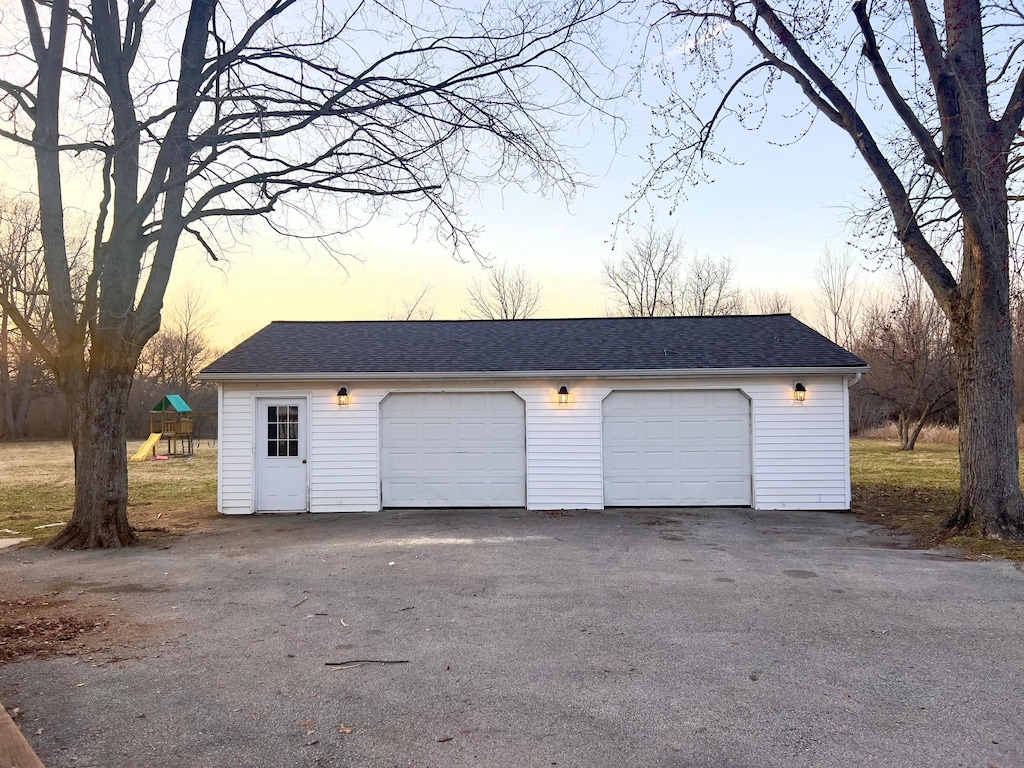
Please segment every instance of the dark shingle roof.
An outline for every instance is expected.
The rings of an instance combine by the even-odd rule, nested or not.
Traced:
[[[504,321],[435,321],[273,322],[204,369],[203,377],[308,374],[551,372],[702,370],[760,368],[865,367],[864,362],[789,315],[752,316],[564,319]]]

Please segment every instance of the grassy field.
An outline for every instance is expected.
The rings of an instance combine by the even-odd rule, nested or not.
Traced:
[[[73,504],[73,453],[68,442],[40,442],[8,443],[0,442],[0,522],[1,536],[29,537],[33,544],[43,543],[61,530],[58,526],[39,528],[69,520]],[[177,532],[191,529],[216,516],[216,448],[197,443],[195,456],[129,464],[129,518],[133,526],[142,529],[155,529],[161,532]],[[129,442],[129,455],[134,453],[142,441]]]
[[[912,534],[922,546],[932,547],[945,544],[963,549],[966,555],[980,558],[998,556],[1024,562],[1024,544],[1009,544],[973,536],[952,536],[943,527],[943,522],[954,509],[959,478],[958,450],[956,444],[919,442],[913,452],[902,451],[896,441],[856,439],[851,441],[851,477],[853,488],[853,510],[861,519]]]
[[[1024,545],[1011,545],[970,536],[951,537],[941,524],[953,508],[959,472],[955,444],[920,442],[914,452],[902,452],[895,441],[856,439],[851,442],[851,468],[855,514],[863,520],[912,534],[922,546],[934,547],[944,543],[961,548],[970,557],[1004,556],[1024,562]],[[60,527],[38,528],[69,520],[73,498],[73,456],[68,442],[28,442],[24,443],[0,443],[0,528],[31,538],[33,544],[42,543],[57,533]],[[129,464],[129,519],[136,528],[176,533],[196,528],[216,516],[216,448],[203,444],[192,457]],[[134,453],[140,442],[130,443],[128,453]],[[0,537],[14,535],[3,530]]]

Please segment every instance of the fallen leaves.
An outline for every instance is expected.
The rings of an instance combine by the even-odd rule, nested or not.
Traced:
[[[82,641],[85,636],[106,626],[108,622],[90,617],[69,615],[65,600],[43,600],[34,599],[0,600],[0,665],[28,657],[44,658],[60,654],[70,655],[81,653],[84,648]]]

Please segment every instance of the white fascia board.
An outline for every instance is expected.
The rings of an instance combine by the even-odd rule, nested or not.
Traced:
[[[551,378],[573,380],[587,379],[688,378],[710,377],[840,375],[862,373],[868,370],[868,366],[741,368],[637,370],[596,370],[592,371],[570,370],[471,372],[385,372],[245,373],[199,373],[199,379],[207,381],[231,382],[302,381],[331,381],[442,380],[471,380],[546,379]]]

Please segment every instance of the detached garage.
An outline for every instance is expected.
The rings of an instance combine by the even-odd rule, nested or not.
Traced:
[[[376,511],[382,508],[472,507],[476,508],[601,509],[607,506],[748,506],[760,509],[848,509],[850,505],[848,421],[848,389],[866,369],[865,363],[788,315],[694,318],[639,318],[497,321],[343,322],[274,322],[206,368],[201,377],[219,383],[219,508],[223,513]]]

